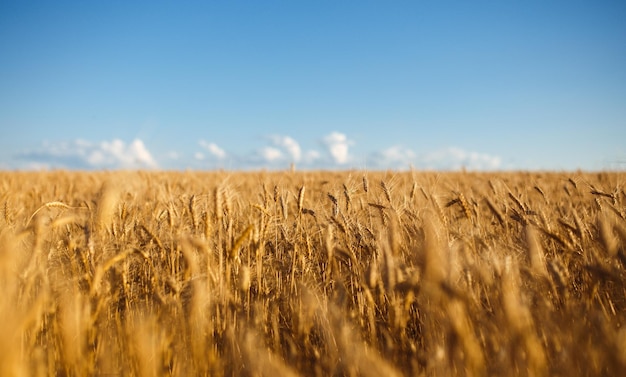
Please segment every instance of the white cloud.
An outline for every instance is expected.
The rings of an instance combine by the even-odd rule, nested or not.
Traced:
[[[345,164],[349,159],[349,146],[353,143],[349,140],[348,140],[346,135],[338,132],[332,132],[323,138],[322,142],[326,147],[328,152],[333,160],[337,164]]]
[[[206,150],[213,156],[220,160],[225,158],[226,156],[226,152],[216,144],[214,143],[209,143],[203,140],[199,140],[199,145]]]
[[[158,167],[155,161],[143,142],[139,139],[135,139],[130,145],[126,153],[122,153],[121,156],[127,157],[131,167],[137,163],[141,166],[152,167],[150,168]]]
[[[493,156],[488,154],[475,152],[468,152],[462,149],[453,147],[448,148],[425,154],[418,159],[419,167],[434,169],[457,170],[455,169],[466,168],[472,170],[494,170],[501,167],[501,158],[497,156]]]
[[[416,153],[410,149],[399,145],[395,145],[375,153],[372,158],[369,159],[369,163],[373,166],[383,168],[406,168],[415,163]]]
[[[121,140],[115,139],[111,142],[105,141],[101,142],[88,154],[87,161],[96,168],[100,165],[123,168],[136,168],[144,167],[154,168],[158,166],[142,141],[138,139],[133,140],[128,146]]]
[[[97,150],[93,150],[87,157],[86,155],[86,160],[89,164],[93,166],[97,166],[101,165],[105,163],[106,157],[103,151]]]
[[[384,168],[401,169],[413,166],[419,169],[450,170],[457,170],[463,168],[474,170],[494,170],[501,167],[501,159],[497,156],[472,151],[468,151],[455,147],[451,147],[421,154],[417,154],[414,150],[398,145],[396,145],[371,154],[368,159],[368,165],[377,168]]]
[[[88,141],[81,139],[76,139],[74,142],[77,147],[80,147],[87,148],[91,147],[92,143]]]
[[[135,139],[128,146],[124,141],[117,139],[96,143],[80,139],[70,141],[52,142],[44,142],[38,150],[23,152],[16,157],[25,162],[24,167],[29,168],[35,166],[46,166],[52,168],[108,168],[115,169],[120,168],[124,169],[157,168],[158,165],[141,139]]]
[[[50,164],[38,162],[27,162],[25,166],[21,167],[25,170],[48,170],[52,168]]]
[[[212,142],[208,147],[210,153],[217,157],[219,159],[223,159],[226,155],[225,151]]]
[[[282,153],[279,149],[271,147],[265,147],[261,149],[260,148],[259,153],[260,157],[266,162],[274,162],[281,159],[282,157]]]
[[[194,152],[194,158],[199,161],[201,161],[205,159],[205,158],[204,154],[200,152],[196,152],[195,154]]]
[[[321,158],[321,153],[315,150],[308,150],[304,155],[303,162],[307,164],[312,164],[314,163]]]
[[[291,157],[294,162],[299,162],[301,158],[301,148],[298,142],[292,138],[288,136],[283,136],[275,135],[270,137],[275,146],[279,147],[284,148]]]

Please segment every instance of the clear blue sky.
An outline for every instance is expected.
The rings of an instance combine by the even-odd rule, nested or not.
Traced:
[[[455,169],[463,166],[473,169],[626,169],[626,1],[258,1],[182,2],[174,1],[40,2],[30,1],[0,2],[0,169],[74,168],[79,169],[151,168],[174,169],[233,169],[284,168],[294,161],[300,168],[394,168]]]

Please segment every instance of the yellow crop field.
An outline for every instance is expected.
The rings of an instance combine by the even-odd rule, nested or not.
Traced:
[[[72,172],[0,172],[0,376],[196,376],[540,376],[621,375],[626,367],[626,173],[544,172],[473,173],[401,172]]]

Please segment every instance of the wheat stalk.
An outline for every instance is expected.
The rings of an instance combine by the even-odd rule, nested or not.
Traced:
[[[51,202],[45,203],[36,210],[33,213],[29,218],[26,223],[27,227],[35,216],[40,211],[45,208],[48,209],[54,208],[71,209],[87,209],[84,207],[74,207],[67,205],[64,203],[58,201],[55,201]],[[6,202],[5,205],[5,217],[7,212]],[[8,220],[7,223],[8,225]]]
[[[298,212],[300,212],[301,213],[304,207],[303,208],[304,201],[304,197],[306,188],[303,184],[299,190],[297,200],[297,206]]]

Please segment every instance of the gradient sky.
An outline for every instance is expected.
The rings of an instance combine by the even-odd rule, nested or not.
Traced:
[[[626,1],[386,1],[223,1],[219,2],[137,1],[73,2],[0,1],[0,169],[70,168],[75,169],[153,168],[170,169],[234,169],[287,168],[292,161],[300,168],[423,169],[542,169],[573,170],[626,169]]]

